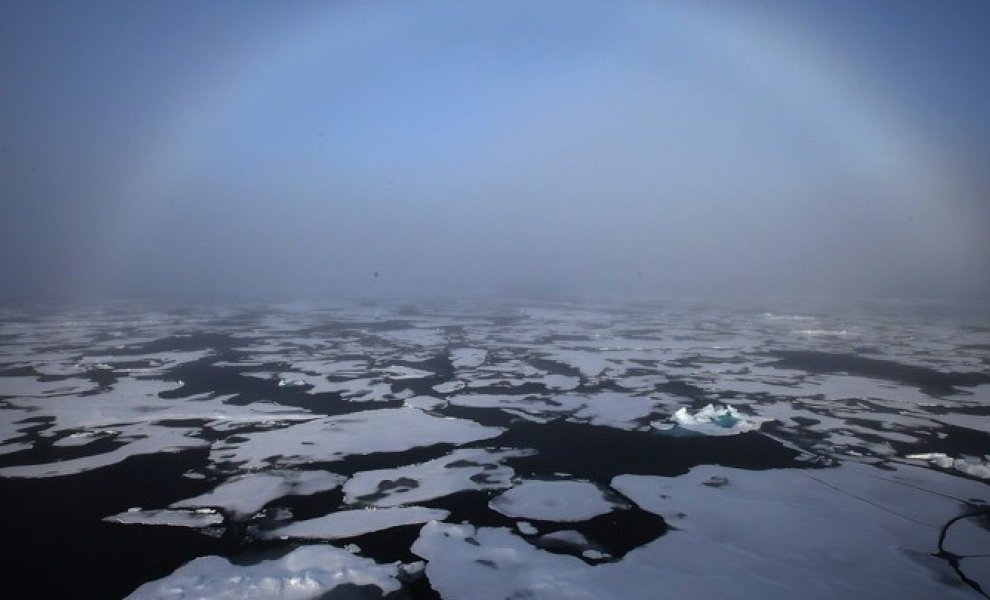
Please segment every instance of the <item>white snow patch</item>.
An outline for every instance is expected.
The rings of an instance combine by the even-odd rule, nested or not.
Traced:
[[[444,597],[486,600],[513,597],[618,599],[623,598],[712,598],[745,596],[757,598],[798,597],[822,600],[845,596],[941,598],[970,598],[973,591],[961,585],[946,562],[930,556],[941,524],[959,513],[958,501],[928,492],[933,489],[960,498],[986,497],[985,484],[919,468],[901,467],[894,473],[852,463],[836,469],[753,471],[710,466],[696,467],[687,475],[675,478],[624,475],[613,479],[613,485],[645,509],[664,516],[677,529],[626,554],[621,560],[590,565],[580,559],[540,550],[505,528],[482,528],[433,522],[425,524],[411,550],[428,561],[426,571],[432,587]],[[960,525],[960,534],[966,533],[985,545],[986,531]],[[715,476],[725,476],[730,483],[719,487],[701,485]],[[599,554],[584,554],[586,558],[598,560]]]
[[[483,349],[473,348],[459,348],[451,350],[451,364],[456,368],[475,368],[483,364],[487,357],[487,351]]]
[[[151,599],[209,598],[213,600],[237,600],[245,598],[277,598],[285,600],[300,600],[318,597],[343,584],[375,585],[385,593],[397,591],[401,586],[396,578],[400,570],[400,563],[379,564],[370,559],[359,557],[345,550],[325,545],[302,546],[280,558],[244,566],[233,564],[226,559],[216,556],[201,557],[193,560],[162,579],[144,584],[127,597],[134,600]]]
[[[442,443],[461,444],[495,437],[504,432],[502,428],[488,427],[463,419],[434,417],[412,407],[370,410],[344,415],[326,417],[267,431],[239,434],[244,441],[216,441],[211,451],[211,459],[218,464],[234,463],[245,469],[259,469],[269,466],[270,462],[279,465],[293,465],[319,461],[328,462],[340,460],[345,456],[385,452],[399,452],[418,447]]]
[[[990,479],[990,456],[986,457],[984,461],[977,458],[954,458],[942,453],[924,453],[918,454],[907,455],[906,458],[914,460],[926,461],[934,465],[944,469],[954,469],[972,476],[984,479]]]
[[[402,507],[400,508],[375,508],[339,511],[321,517],[294,522],[290,524],[265,533],[265,538],[332,539],[348,538],[396,527],[423,523],[433,520],[441,521],[449,517],[449,511],[419,507]]]
[[[535,535],[539,533],[538,529],[530,523],[526,521],[517,521],[515,525],[519,532],[525,535]]]
[[[467,490],[494,489],[503,489],[510,486],[514,471],[500,462],[507,458],[525,456],[532,452],[524,450],[492,450],[471,448],[456,450],[441,458],[410,466],[356,473],[344,486],[345,501],[352,504],[360,502],[379,507],[386,507],[417,503]]]
[[[223,509],[236,519],[240,519],[251,516],[273,500],[290,495],[308,495],[337,488],[344,480],[343,476],[323,471],[271,471],[264,473],[252,473],[237,477],[221,484],[208,493],[176,502],[170,506],[174,508],[193,507],[214,507]]]
[[[508,490],[490,501],[489,507],[498,512],[510,517],[559,522],[570,522],[583,521],[609,512],[623,506],[608,499],[599,487],[588,481],[559,481],[527,480]]]
[[[442,399],[429,396],[414,396],[404,400],[404,405],[410,407],[426,411],[436,410],[447,406],[447,402]]]
[[[122,513],[106,517],[103,521],[125,524],[134,524],[164,526],[174,526],[198,528],[224,524],[224,517],[216,511],[209,509],[187,510],[175,510],[165,509],[151,510],[131,509]]]
[[[442,394],[446,394],[454,392],[464,388],[467,385],[464,381],[454,380],[435,385],[431,388],[437,392]]]
[[[632,430],[637,428],[641,425],[638,421],[650,416],[661,404],[652,398],[609,392],[583,397],[578,399],[583,405],[569,420],[585,421],[593,425],[605,426],[625,430]]]
[[[435,373],[428,371],[402,366],[389,366],[384,372],[384,374],[388,379],[396,381],[410,379],[420,379],[434,376]]]

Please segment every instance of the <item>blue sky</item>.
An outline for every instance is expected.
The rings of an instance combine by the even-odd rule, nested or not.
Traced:
[[[990,7],[984,2],[403,2],[115,2],[83,3],[0,1],[0,215],[0,271],[9,294],[273,296],[570,293],[653,295],[986,295],[990,258],[987,160],[990,156]]]

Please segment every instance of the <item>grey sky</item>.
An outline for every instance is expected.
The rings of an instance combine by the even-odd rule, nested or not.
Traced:
[[[753,2],[747,3],[551,2],[5,2],[0,2],[0,271],[5,295],[99,295],[172,294],[180,296],[459,295],[485,293],[580,293],[654,295],[987,295],[990,270],[990,159],[990,9],[985,2]]]

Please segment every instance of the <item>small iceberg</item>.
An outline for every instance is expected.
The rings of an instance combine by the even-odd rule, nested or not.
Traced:
[[[298,388],[305,387],[311,384],[303,380],[299,379],[290,379],[280,378],[278,383],[278,387],[283,388]]]
[[[912,460],[926,461],[933,465],[943,469],[954,469],[968,475],[982,479],[990,479],[990,455],[984,457],[985,461],[972,457],[954,458],[942,453],[907,454],[906,458]]]
[[[680,408],[671,418],[671,422],[653,422],[653,428],[675,435],[694,434],[713,436],[727,436],[759,430],[762,425],[770,419],[757,418],[742,414],[732,406],[719,407],[709,404],[692,415],[685,407]]]

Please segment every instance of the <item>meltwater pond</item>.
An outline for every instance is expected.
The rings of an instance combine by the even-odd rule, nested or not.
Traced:
[[[990,591],[990,319],[984,309],[898,303],[835,307],[806,305],[722,306],[711,304],[450,304],[407,306],[369,304],[173,307],[126,305],[89,309],[6,307],[0,313],[0,492],[7,551],[4,566],[33,597],[112,598],[372,597],[407,598],[572,598],[735,597],[980,598]]]

